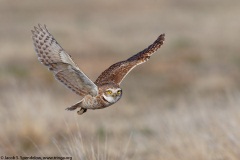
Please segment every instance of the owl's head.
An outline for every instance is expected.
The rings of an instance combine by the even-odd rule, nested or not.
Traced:
[[[115,103],[121,98],[122,94],[122,89],[118,87],[119,88],[107,88],[103,93],[103,97],[105,101],[107,101],[112,104]]]

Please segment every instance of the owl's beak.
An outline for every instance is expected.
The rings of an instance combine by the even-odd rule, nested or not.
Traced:
[[[117,96],[117,93],[116,93],[111,96],[115,97]]]

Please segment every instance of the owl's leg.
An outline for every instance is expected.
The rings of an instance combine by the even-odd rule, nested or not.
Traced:
[[[81,108],[78,112],[77,110],[78,115],[81,115],[87,111],[87,109],[83,108]]]

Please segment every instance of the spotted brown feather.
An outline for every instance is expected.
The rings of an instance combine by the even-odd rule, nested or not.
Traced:
[[[151,45],[142,51],[127,59],[128,60],[118,62],[112,65],[107,69],[99,76],[95,82],[96,84],[113,83],[120,84],[125,77],[132,69],[138,65],[143,63],[149,60],[150,56],[154,53],[162,46],[165,39],[165,34],[161,34]]]
[[[38,25],[38,27],[34,27],[34,30],[32,30],[32,37],[35,48],[36,54],[37,52],[38,59],[42,64],[46,65],[49,69],[49,70],[53,72],[56,79],[58,80],[70,89],[79,95],[80,95],[82,99],[85,95],[89,94],[95,97],[98,93],[98,87],[85,75],[73,61],[71,58],[58,43],[50,33],[47,29],[46,26]]]

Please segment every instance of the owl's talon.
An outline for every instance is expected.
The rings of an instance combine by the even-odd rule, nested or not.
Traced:
[[[87,109],[83,108],[81,108],[78,112],[77,110],[78,115],[81,115],[87,111]]]

